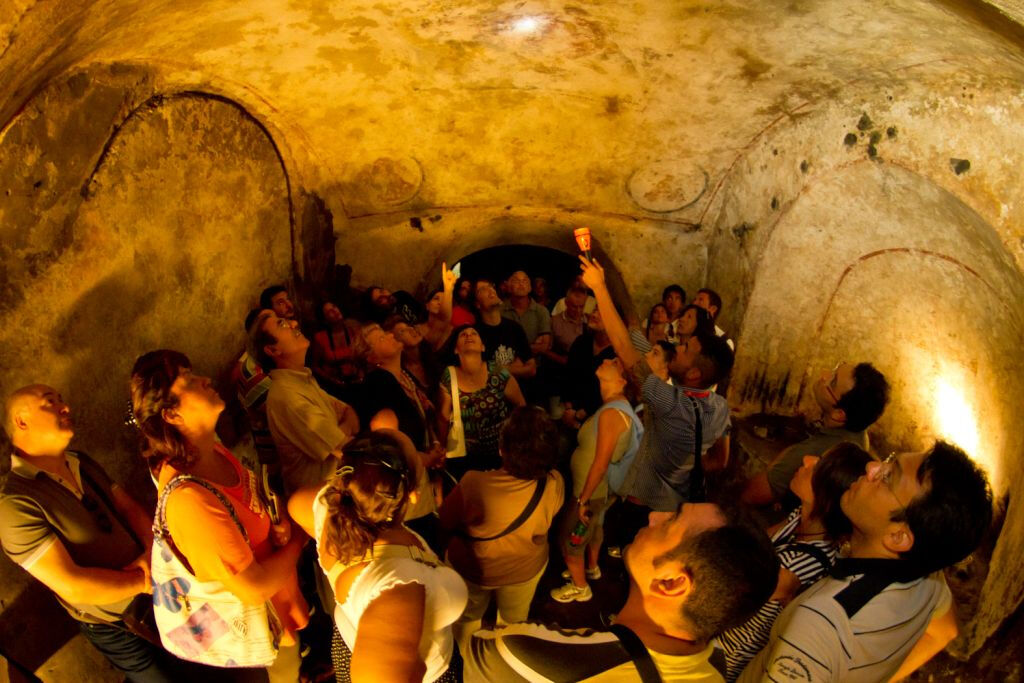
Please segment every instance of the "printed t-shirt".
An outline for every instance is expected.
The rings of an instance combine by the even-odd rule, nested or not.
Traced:
[[[530,360],[533,356],[527,337],[521,325],[503,317],[497,325],[489,325],[481,321],[474,326],[480,335],[484,346],[483,357],[485,361],[495,361],[500,367],[506,367],[518,359],[524,362]]]
[[[584,681],[588,683],[636,683],[640,680],[638,671],[628,653],[613,633],[587,629],[557,630],[538,624],[525,623],[506,626],[493,630],[480,630],[473,635],[464,657],[464,679],[467,683],[567,681]],[[709,661],[714,649],[709,645],[700,652],[689,655],[669,655],[647,649],[664,683],[722,683],[722,677]]]

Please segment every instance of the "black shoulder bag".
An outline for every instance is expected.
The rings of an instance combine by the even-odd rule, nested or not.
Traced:
[[[704,502],[706,497],[702,456],[703,429],[701,412],[697,402],[693,397],[687,396],[694,411],[695,442],[694,447],[694,464],[690,474],[689,483],[689,502],[695,503]]]
[[[612,624],[609,629],[620,641],[632,660],[643,683],[662,683],[662,678],[651,656],[646,647],[637,635],[627,627],[620,624]]]
[[[457,531],[455,535],[470,541],[478,542],[495,540],[511,533],[524,524],[534,511],[538,505],[546,488],[547,474],[539,480],[532,496],[524,509],[517,518],[512,521],[503,531],[498,534],[487,537],[475,537],[467,534],[461,530]]]

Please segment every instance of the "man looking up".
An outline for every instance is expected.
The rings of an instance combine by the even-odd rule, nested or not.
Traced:
[[[511,374],[519,380],[533,378],[536,374],[536,361],[522,326],[511,320],[502,317],[501,310],[502,303],[492,281],[481,279],[475,283],[474,300],[478,315],[478,321],[475,326],[484,344],[484,361],[494,360],[499,366],[507,367]]]
[[[976,548],[992,521],[992,498],[986,475],[960,449],[940,441],[927,452],[893,455],[883,462],[869,462],[865,474],[842,495],[839,505],[853,526],[848,556],[838,560],[830,575],[809,588],[792,601],[776,620],[768,644],[741,674],[739,681],[838,681],[856,683],[902,679],[922,665],[956,636],[957,628],[950,592],[939,570],[960,561]]]
[[[681,504],[701,494],[698,475],[691,486],[691,472],[702,464],[698,459],[725,434],[729,427],[729,408],[724,398],[708,390],[727,375],[733,365],[733,354],[724,341],[710,334],[697,333],[678,349],[667,369],[674,385],[654,375],[647,359],[633,347],[629,331],[613,305],[601,265],[580,256],[584,281],[594,292],[607,334],[617,355],[635,383],[646,406],[644,413],[645,430],[636,459],[624,483],[624,492],[633,508],[628,517],[632,517],[634,529],[645,507],[659,512],[674,510]],[[720,445],[727,454],[727,444],[724,438]]]
[[[542,354],[551,348],[551,317],[546,308],[531,298],[532,286],[531,280],[525,271],[520,270],[514,272],[508,279],[510,294],[507,300],[501,306],[502,317],[518,323],[522,326],[534,355]]]
[[[266,405],[267,422],[277,448],[285,491],[289,495],[297,489],[324,482],[335,472],[341,449],[359,430],[359,421],[354,409],[324,392],[313,378],[311,370],[304,364],[309,343],[295,321],[280,317],[270,310],[264,310],[257,315],[249,328],[249,352],[263,368],[271,368],[269,375],[272,382],[267,394]]]
[[[781,501],[789,491],[789,482],[800,467],[805,455],[819,456],[838,443],[850,442],[865,450],[869,448],[866,429],[882,415],[889,398],[889,386],[884,376],[869,363],[854,364],[841,362],[832,371],[822,374],[813,386],[813,396],[821,415],[820,423],[808,438],[781,451],[769,467],[750,480],[741,495],[741,501],[749,505],[765,506]],[[772,521],[772,514],[767,514],[767,520]]]
[[[70,409],[56,389],[40,384],[24,386],[8,396],[3,415],[5,428],[14,447],[11,470],[0,491],[0,540],[6,555],[55,593],[60,603],[77,622],[83,635],[118,669],[134,681],[174,681],[179,673],[171,657],[144,639],[128,631],[122,616],[136,595],[150,592],[149,553],[152,542],[151,517],[86,454],[66,450],[75,432]]]
[[[708,288],[700,288],[695,298],[693,304],[707,311],[715,325],[715,332],[717,336],[726,338],[727,342],[731,349],[735,349],[733,341],[728,338],[724,330],[717,325],[717,319],[722,307],[722,300],[719,294],[713,290]]]
[[[673,343],[678,343],[678,335],[676,327],[686,304],[686,294],[684,289],[678,284],[672,284],[663,289],[662,302],[669,316],[668,340]]]
[[[716,504],[686,504],[671,512],[651,514],[649,526],[639,532],[623,557],[630,579],[627,601],[609,631],[552,630],[537,624],[518,624],[491,631],[477,631],[463,650],[465,661],[464,677],[468,683],[488,681],[637,681],[645,663],[653,666],[663,681],[722,682],[722,678],[708,661],[712,653],[711,638],[748,617],[771,595],[777,581],[778,561],[766,536],[751,525],[728,518]],[[631,652],[625,641],[638,638],[636,651]]]
[[[291,320],[297,319],[296,310],[290,298],[287,288],[282,285],[273,285],[263,290],[260,296],[260,309],[266,309],[273,310],[279,317]]]

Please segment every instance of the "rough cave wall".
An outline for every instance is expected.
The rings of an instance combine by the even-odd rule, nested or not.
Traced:
[[[56,386],[70,403],[77,424],[75,444],[91,453],[143,500],[153,494],[136,456],[133,433],[119,422],[126,408],[128,375],[134,359],[142,352],[161,347],[177,348],[190,356],[198,372],[218,377],[245,342],[241,321],[263,286],[290,276],[292,259],[289,197],[284,168],[267,133],[236,105],[199,94],[156,96],[147,76],[115,65],[80,72],[57,82],[36,97],[0,134],[0,177],[5,181],[0,203],[0,260],[6,293],[0,304],[8,332],[0,337],[0,384],[6,392],[29,382],[43,382]],[[0,605],[14,601],[29,581],[27,575],[4,558],[0,563]],[[24,615],[6,610],[0,631],[11,639]]]
[[[766,133],[732,169],[718,214],[710,254],[709,280],[725,283],[723,295],[738,304],[729,321],[741,330],[730,401],[739,412],[797,412],[809,398],[809,383],[840,360],[871,360],[886,373],[894,386],[891,407],[871,432],[878,448],[919,448],[938,435],[960,444],[989,470],[997,497],[1024,485],[1023,440],[1016,427],[1016,408],[1024,398],[1019,349],[1024,333],[1024,199],[1020,179],[1023,105],[1020,83],[963,72],[944,93],[928,93],[925,83],[895,82],[887,90],[808,108],[799,120]],[[1023,549],[1024,509],[1010,497],[1005,522],[976,612],[953,649],[962,654],[973,653],[1022,600],[1024,580],[1014,568]]]

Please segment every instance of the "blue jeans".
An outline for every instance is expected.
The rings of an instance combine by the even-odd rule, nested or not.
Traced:
[[[182,672],[178,660],[148,641],[126,630],[121,621],[114,624],[98,624],[79,622],[81,632],[91,644],[134,683],[173,683],[182,679]]]

